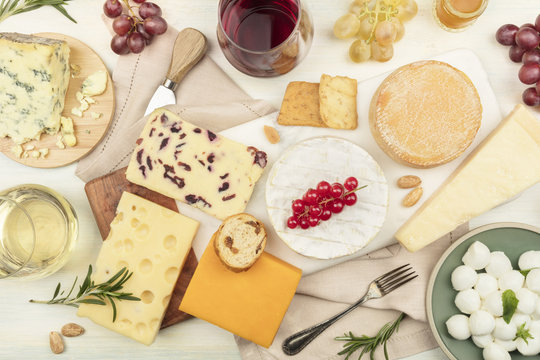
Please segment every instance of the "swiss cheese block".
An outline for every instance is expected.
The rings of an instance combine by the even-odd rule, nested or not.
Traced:
[[[379,87],[372,99],[369,117],[370,129],[376,141],[383,151],[396,161],[412,167],[427,168],[444,164],[460,156],[472,143],[480,126],[482,114],[482,106],[476,89],[468,77],[461,71],[445,63],[437,61],[420,61],[401,67],[388,76]]]
[[[352,254],[364,247],[378,234],[384,222],[388,206],[388,184],[377,162],[361,147],[344,139],[329,137],[320,137],[306,140],[291,147],[277,160],[270,171],[266,186],[266,200],[269,217],[278,235],[293,250],[303,255],[320,259],[328,259]],[[293,200],[298,199],[310,188],[315,188],[320,181],[337,182],[342,183],[350,176],[356,177],[360,186],[368,186],[356,192],[358,202],[352,206],[347,206],[340,214],[335,214],[327,221],[323,221],[317,226],[305,230],[300,228],[290,229],[287,225],[287,219],[292,215],[291,204]]]
[[[271,255],[264,252],[255,264],[247,271],[238,273],[229,270],[221,262],[214,250],[212,238],[202,257],[180,305],[180,310],[218,326],[248,340],[267,348],[271,345],[295,292],[301,277],[301,270]]]
[[[266,154],[253,147],[244,145],[184,121],[175,114],[165,109],[158,109],[149,115],[149,119],[138,140],[125,177],[132,182],[196,207],[220,219],[224,219],[231,215],[243,212],[250,198],[256,183],[262,174],[267,162]]]
[[[531,186],[540,181],[540,122],[522,105],[518,105],[514,110],[475,150],[448,179],[394,235],[409,251],[416,251],[431,243],[470,219],[485,212],[506,201]]]
[[[9,137],[16,143],[22,143],[29,140],[39,138],[40,134],[44,132],[54,134],[58,132],[60,125],[60,116],[63,110],[65,97],[70,78],[69,59],[70,50],[66,42],[29,35],[14,33],[0,33],[0,137]]]
[[[112,322],[113,313],[110,303],[105,306],[81,303],[77,315],[89,318],[96,323],[147,345],[152,343],[158,331],[177,279],[191,248],[191,244],[199,226],[199,222],[130,193],[124,192],[117,208],[117,214],[112,223],[110,232],[103,244],[96,262],[96,269],[91,279],[96,283],[104,282],[124,267],[133,272],[132,277],[126,282],[122,291],[132,293],[142,301],[117,301],[117,320]]]

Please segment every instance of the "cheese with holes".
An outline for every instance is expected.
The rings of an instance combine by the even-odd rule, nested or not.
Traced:
[[[63,110],[65,97],[70,77],[69,58],[70,50],[66,42],[62,41],[15,33],[0,33],[0,137],[9,137],[16,143],[22,143],[29,140],[39,138],[40,134],[44,132],[54,134],[58,132],[60,125],[60,116]]]
[[[320,137],[306,140],[291,147],[277,160],[270,171],[266,186],[266,200],[269,217],[278,235],[293,250],[303,255],[320,259],[328,259],[349,255],[363,248],[378,234],[385,220],[388,206],[388,186],[384,174],[375,160],[361,147],[344,139],[329,137]],[[291,204],[293,200],[298,199],[310,188],[315,188],[319,182],[324,180],[330,183],[338,182],[342,184],[350,176],[356,177],[360,186],[367,185],[365,188],[357,191],[357,203],[352,206],[346,206],[341,213],[335,214],[327,221],[321,221],[319,225],[305,230],[300,228],[290,229],[287,225],[287,219],[292,215]]]
[[[152,343],[158,331],[177,279],[190,250],[192,241],[200,223],[187,217],[130,193],[124,192],[118,206],[116,216],[111,224],[111,230],[100,251],[92,279],[96,283],[104,282],[124,267],[133,272],[132,277],[126,282],[122,291],[132,293],[142,301],[117,301],[117,319],[113,322],[113,312],[110,304],[105,305],[81,304],[77,315],[89,318],[96,323],[147,345]]]
[[[476,89],[468,77],[462,72],[445,63],[436,61],[420,61],[399,68],[385,79],[374,95],[371,104],[369,117],[370,129],[377,143],[385,153],[396,161],[412,167],[427,168],[444,164],[460,156],[472,143],[480,126],[482,114],[482,106]]]
[[[219,259],[215,251],[211,240],[204,253],[182,300],[180,310],[218,326],[252,342],[267,348],[271,345],[283,318],[294,295],[302,274],[301,270],[265,252],[249,270],[239,273],[234,272],[226,268]]]
[[[513,111],[475,150],[456,170],[448,179],[396,233],[395,237],[410,251],[419,250],[472,218],[485,212],[504,202],[540,181],[540,122],[522,105],[518,105]]]
[[[253,147],[244,145],[184,121],[175,114],[164,109],[158,109],[149,115],[148,121],[139,138],[126,173],[126,178],[132,182],[194,206],[219,219],[224,219],[232,215],[243,212],[250,198],[256,183],[262,174],[267,162],[266,154]]]

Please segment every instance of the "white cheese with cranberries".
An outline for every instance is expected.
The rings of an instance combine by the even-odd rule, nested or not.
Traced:
[[[244,145],[184,121],[175,114],[164,109],[158,109],[152,113],[138,141],[126,173],[126,178],[133,183],[143,186],[196,207],[219,219],[224,219],[228,216],[243,212],[250,198],[256,183],[262,174],[267,162],[266,154],[253,147]]]
[[[66,42],[62,41],[15,33],[0,33],[0,137],[9,137],[16,143],[22,143],[29,140],[39,138],[40,134],[44,132],[54,134],[58,132],[60,125],[60,116],[64,107],[64,101],[70,78],[69,57],[70,50]]]
[[[287,150],[273,166],[269,175],[266,186],[266,197],[268,214],[277,233],[285,243],[295,251],[306,256],[322,259],[327,259],[349,255],[366,246],[380,231],[386,216],[388,205],[388,185],[380,167],[372,157],[361,147],[344,139],[329,137],[321,137],[306,140],[295,145]],[[293,200],[298,199],[310,188],[315,188],[320,181],[343,183],[350,176],[356,177],[360,186],[368,186],[356,192],[358,200],[353,206],[345,206],[342,212],[335,214],[327,221],[321,221],[318,226],[302,229],[298,226],[294,229],[287,228],[287,220],[292,214],[291,205]]]

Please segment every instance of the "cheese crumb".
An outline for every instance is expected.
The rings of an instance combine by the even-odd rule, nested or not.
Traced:
[[[82,111],[78,108],[72,108],[71,113],[76,116],[81,117],[83,116]]]
[[[81,67],[79,65],[75,64],[70,64],[71,74],[72,78],[73,78],[80,74]]]
[[[100,70],[89,76],[85,79],[81,87],[81,91],[83,95],[93,96],[102,94],[106,90],[107,84],[107,74],[104,70]]]
[[[23,149],[21,145],[16,145],[12,147],[11,150],[12,153],[19,158],[21,158],[22,152],[23,154]]]
[[[28,145],[24,147],[25,152],[26,151],[30,151],[35,149],[35,146],[33,145]]]
[[[79,108],[81,112],[82,112],[86,111],[89,107],[89,106],[88,102],[84,99],[83,98],[80,102],[81,106]]]
[[[69,117],[61,117],[61,130],[65,144],[70,147],[74,146],[77,144],[77,140],[74,131],[73,120]]]
[[[42,148],[44,149],[40,149],[39,151],[42,157],[45,158],[49,153],[49,149],[47,148]]]
[[[61,139],[59,139],[56,143],[55,145],[59,148],[61,149],[65,149],[65,146]]]
[[[79,91],[76,92],[76,97],[77,101],[81,102],[82,101],[84,97],[82,93]]]
[[[41,154],[40,151],[34,150],[29,154],[34,158],[36,158],[36,159],[40,157]]]
[[[85,95],[84,100],[86,100],[87,103],[91,104],[95,104],[96,102],[96,100],[91,97],[87,96],[86,97]]]
[[[91,115],[92,119],[96,120],[100,118],[102,115],[102,113],[91,112]]]

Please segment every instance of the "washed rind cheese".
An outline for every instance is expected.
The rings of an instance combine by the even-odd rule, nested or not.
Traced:
[[[401,67],[388,76],[379,87],[372,99],[369,117],[370,129],[374,138],[383,151],[394,160],[405,165],[418,168],[428,168],[446,163],[460,156],[472,143],[480,126],[482,114],[482,105],[476,89],[468,77],[461,71],[445,63],[437,61],[420,61]]]
[[[0,33],[0,137],[9,137],[16,143],[22,143],[29,140],[39,138],[41,133],[56,134],[60,126],[60,116],[63,110],[65,97],[69,82],[70,75],[69,60],[70,49],[65,41],[50,39],[29,35],[14,33]]]
[[[291,147],[277,160],[270,171],[266,186],[266,201],[269,217],[279,237],[293,250],[305,256],[321,259],[329,259],[349,255],[363,248],[378,234],[385,220],[388,206],[388,185],[383,173],[376,161],[361,147],[344,139],[329,137],[320,137],[306,140]],[[320,181],[337,182],[342,183],[350,176],[357,177],[360,186],[367,185],[367,187],[356,192],[358,200],[353,206],[346,206],[340,214],[335,214],[327,221],[322,221],[318,226],[305,229],[298,227],[294,229],[287,228],[287,219],[292,215],[291,204],[294,199],[300,199],[309,188],[315,188]]]
[[[165,109],[158,109],[152,113],[138,141],[125,176],[129,181],[196,207],[211,215],[223,220],[229,216],[243,212],[250,198],[257,180],[261,177],[267,162],[266,154],[253,147],[244,145],[184,121],[175,114]]]
[[[191,244],[199,225],[197,221],[132,194],[124,192],[117,208],[117,214],[111,224],[111,230],[100,251],[92,278],[95,283],[106,281],[124,267],[134,273],[121,290],[140,298],[142,301],[117,301],[117,318],[115,322],[112,321],[113,312],[110,304],[105,305],[81,304],[77,314],[89,318],[96,323],[147,345],[152,343],[159,329],[177,279],[191,248]]]
[[[475,150],[455,171],[447,180],[395,234],[396,239],[410,251],[416,251],[435,241],[461,224],[505,202],[529,187],[540,181],[540,122],[522,105],[518,105],[513,111]]]

